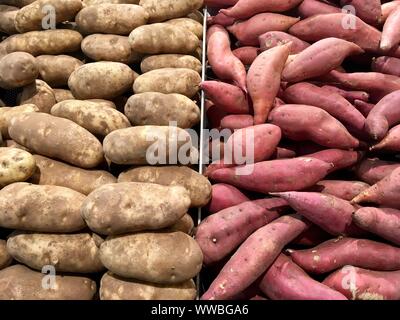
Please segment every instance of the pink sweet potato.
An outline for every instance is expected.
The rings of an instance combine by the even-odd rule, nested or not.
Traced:
[[[378,204],[382,206],[393,208],[400,209],[400,168],[397,168],[391,173],[380,181],[361,193],[351,201],[354,203],[374,203]]]
[[[313,248],[309,249],[293,251],[289,251],[293,261],[306,271],[312,273],[321,274],[330,272],[346,265],[350,265],[380,271],[391,271],[400,269],[400,248],[379,242],[364,239],[346,238],[337,238],[325,242]]]
[[[383,238],[397,245],[400,245],[400,210],[385,208],[364,207],[356,211],[353,216],[353,220],[356,225],[365,230],[378,235]]]
[[[294,149],[287,146],[278,146],[275,152],[271,158],[274,159],[287,159],[296,157],[296,152]]]
[[[400,7],[400,1],[396,0],[397,1],[392,1],[382,4],[381,8],[382,14],[381,19],[381,23],[384,23],[390,14],[396,9]]]
[[[327,286],[313,279],[289,258],[281,253],[275,261],[264,275],[259,286],[263,293],[273,300],[348,300],[345,296],[339,292],[334,290]]]
[[[332,238],[332,236],[328,233],[313,223],[309,228],[302,233],[295,239],[291,242],[291,244],[303,246],[312,247],[316,246],[327,240]]]
[[[253,201],[248,201],[232,207],[227,208],[207,217],[198,227],[196,233],[196,240],[202,250],[204,258],[202,263],[209,265],[221,260],[235,249],[255,231],[279,217],[281,213],[285,211],[288,207],[287,203],[283,199],[275,198],[265,199],[263,206],[258,205]]]
[[[246,166],[220,169],[213,172],[208,176],[213,180],[224,183],[228,183],[243,189],[264,193],[289,191],[294,190],[299,190],[310,187],[325,177],[332,165],[320,160],[311,158],[302,157],[298,158],[274,160],[261,162]]]
[[[386,21],[383,28],[380,46],[381,50],[388,51],[394,48],[399,46],[400,42],[400,8],[396,8],[391,12]]]
[[[222,210],[239,204],[244,202],[249,201],[249,198],[243,194],[240,190],[232,186],[227,184],[220,183],[212,185],[212,196],[211,200],[209,204],[209,212],[214,213]]]
[[[320,192],[324,194],[328,194],[344,200],[350,201],[359,194],[371,186],[363,182],[357,181],[328,180],[322,180],[308,190],[311,191]]]
[[[320,1],[314,0],[304,0],[299,6],[297,9],[298,14],[299,13],[300,17],[305,18],[316,15],[321,14],[340,13],[343,11],[339,8]]]
[[[227,115],[221,119],[221,128],[229,129],[233,130],[240,129],[252,126],[254,125],[254,121],[253,116],[249,115]]]
[[[279,255],[283,248],[308,227],[308,224],[295,215],[288,215],[279,218],[259,229],[255,232],[240,246],[236,252],[226,264],[211,285],[207,291],[201,298],[203,300],[224,300],[229,299],[248,287],[264,273]]]
[[[336,271],[327,277],[323,282],[327,286],[342,293],[344,295],[349,299],[356,300],[400,300],[400,292],[398,288],[400,287],[400,271],[374,271],[351,266],[346,266],[341,269]]]
[[[395,169],[400,168],[400,163],[381,160],[377,158],[368,158],[360,162],[355,169],[355,173],[359,179],[371,185],[373,185],[392,173]]]
[[[244,91],[246,91],[246,69],[239,59],[232,53],[230,46],[230,41],[228,32],[221,26],[217,25],[213,25],[208,29],[207,36],[208,41],[207,54],[209,63],[214,73],[222,80],[230,81],[234,83]]]
[[[282,76],[283,81],[292,82],[297,82],[324,75],[329,72],[340,66],[348,56],[360,54],[364,52],[360,47],[353,43],[341,39],[333,38],[326,38],[315,43],[298,54],[289,64],[285,66]]]
[[[366,120],[365,127],[366,132],[375,140],[380,140],[384,138],[388,132],[390,127],[396,124],[400,123],[400,108],[396,107],[400,105],[400,90],[397,90],[386,96],[380,101],[374,107],[369,114]]]
[[[382,56],[375,59],[373,59],[371,69],[373,70],[371,71],[387,74],[396,76],[400,77],[400,59],[394,57]]]
[[[310,46],[310,44],[295,37],[287,33],[279,31],[271,31],[263,34],[259,37],[259,41],[261,52],[275,47],[284,44],[290,43],[290,53],[291,55],[299,53],[305,49]]]
[[[236,18],[245,19],[250,17],[258,13],[267,12],[284,12],[289,10],[295,7],[304,0],[278,0],[280,1],[272,0],[262,0],[264,1],[256,0],[239,0],[232,8],[220,10],[225,14]]]
[[[250,46],[246,46],[244,47],[238,48],[234,50],[233,49],[233,54],[238,58],[239,58],[241,62],[245,65],[251,65],[257,57],[259,48]]]
[[[361,160],[363,156],[362,152],[353,151],[349,151],[337,149],[328,149],[320,151],[314,153],[305,155],[305,156],[318,159],[333,165],[329,171],[329,173],[342,169],[350,167],[357,163]]]
[[[286,45],[279,46],[263,52],[258,56],[249,69],[247,79],[247,86],[253,102],[254,116],[254,124],[262,124],[266,121],[280,87],[281,79],[281,73],[284,67],[286,61],[289,55],[290,45],[286,43]]]
[[[389,130],[386,136],[379,143],[375,145],[370,148],[371,151],[380,151],[395,152],[399,152],[400,150],[400,125],[398,125]]]
[[[350,102],[354,102],[355,100],[359,100],[367,102],[369,99],[369,95],[367,92],[359,91],[347,91],[333,86],[327,85],[325,85],[321,87],[325,90],[339,94],[343,97]]]
[[[210,25],[217,24],[225,27],[228,26],[232,25],[235,21],[237,19],[228,16],[220,12],[217,15],[208,17],[207,20],[207,24]]]
[[[368,117],[369,114],[375,106],[374,104],[369,103],[362,100],[354,100],[354,106],[359,110],[361,114],[362,113],[364,117]]]
[[[238,1],[239,0],[204,0],[204,5],[214,8],[220,8],[227,7],[235,5]]]
[[[341,6],[353,6],[355,10],[354,14],[355,14],[364,21],[369,24],[373,25],[377,25],[381,18],[382,13],[381,8],[381,0],[341,0],[340,2]]]
[[[305,105],[292,105],[288,104],[275,109],[271,113],[269,118],[272,123],[280,127],[284,135],[285,136],[295,141],[302,141],[309,140],[326,147],[344,149],[357,148],[359,145],[359,141],[351,135],[341,123],[322,109],[316,107]]]
[[[221,125],[221,121],[227,114],[223,109],[215,105],[212,101],[208,100],[205,101],[205,106],[207,118],[209,122],[209,127],[214,128],[219,128]]]
[[[284,99],[287,103],[309,105],[318,107],[326,111],[338,120],[347,125],[358,130],[363,130],[365,123],[365,117],[345,99],[340,95],[316,86],[310,83],[302,82],[303,83],[298,83],[287,88],[284,92]]]
[[[201,83],[201,87],[204,91],[209,99],[215,104],[226,112],[234,114],[249,114],[249,105],[246,96],[240,88],[236,86],[222,82],[216,81],[205,81]]]
[[[234,35],[241,45],[254,46],[258,46],[259,44],[258,37],[263,34],[269,31],[286,31],[301,19],[292,17],[274,13],[261,13],[252,17],[247,20],[235,23],[227,28],[228,31]]]
[[[332,14],[324,14],[312,16],[297,23],[292,27],[290,28],[289,33],[307,42],[312,42],[331,37],[342,39],[354,43],[366,51],[379,51],[379,46],[381,34],[378,30],[367,24],[357,17],[353,15],[345,13],[334,13]],[[346,28],[343,27],[344,24]]]
[[[234,167],[236,165],[230,164],[226,164],[223,159],[221,159],[212,161],[207,167],[204,174],[206,177],[210,177],[214,171],[221,169],[226,168]]]

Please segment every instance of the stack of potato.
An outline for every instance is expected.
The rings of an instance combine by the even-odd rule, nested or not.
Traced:
[[[0,299],[91,299],[97,296],[96,281],[101,277],[99,295],[101,299],[195,299],[196,289],[193,279],[201,269],[203,256],[199,247],[191,236],[194,223],[188,212],[192,208],[202,207],[209,202],[212,189],[208,180],[189,167],[197,151],[187,130],[200,122],[200,111],[195,101],[200,84],[202,27],[201,0],[143,0],[139,1],[99,0],[86,1],[76,0],[10,0],[0,7],[0,31],[7,35],[0,46],[0,92],[18,91],[17,105],[0,108],[0,127],[3,145],[0,152],[0,235],[8,240],[0,243]],[[44,13],[52,5],[58,29],[42,30],[52,20]],[[11,266],[13,259],[19,263]]]

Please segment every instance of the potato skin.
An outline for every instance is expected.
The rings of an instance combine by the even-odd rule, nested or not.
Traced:
[[[81,213],[90,229],[100,234],[109,235],[114,235],[145,230],[155,230],[167,227],[173,224],[183,217],[189,208],[190,202],[188,191],[181,186],[170,187],[147,183],[126,182],[102,186],[91,193],[82,204]]]
[[[135,94],[147,92],[159,92],[167,94],[172,93],[179,93],[191,98],[196,95],[200,87],[201,77],[196,71],[190,69],[180,68],[164,68],[151,71],[141,75],[135,81],[133,85],[133,90]]]
[[[6,245],[6,241],[4,240],[0,240],[0,270],[4,269],[5,268],[11,264],[12,260],[12,259],[11,255],[7,252]]]
[[[101,244],[100,251],[100,258],[105,267],[115,274],[123,277],[163,284],[174,284],[181,283],[190,279],[198,274],[202,265],[202,253],[198,245],[194,239],[188,235],[182,232],[143,232],[122,236],[110,237]]]
[[[170,24],[162,23],[154,23],[156,24],[145,25],[137,28],[132,31],[129,36],[129,41],[133,50],[136,52],[147,54],[192,54],[199,46],[200,42],[196,35],[189,31],[181,27]]]
[[[0,60],[0,87],[5,89],[9,89],[22,87],[31,83],[35,81],[39,74],[39,71],[34,57],[28,53],[22,52],[15,52],[3,56]]]
[[[57,117],[64,118],[71,120],[95,135],[101,136],[105,136],[111,132],[120,129],[130,127],[129,120],[120,112],[114,109],[95,102],[78,100],[66,100],[53,106],[51,110],[51,114]]]
[[[129,64],[140,61],[142,57],[142,54],[137,53],[132,50],[128,40],[128,37],[124,36],[105,34],[93,34],[84,38],[81,44],[81,48],[85,55],[95,61],[108,61],[119,62]]]
[[[74,165],[84,168],[94,168],[102,162],[103,158],[103,153],[101,143],[90,132],[69,120],[56,117],[42,113],[31,113],[27,114],[22,114],[12,118],[9,130],[11,138],[22,145],[39,154],[53,158],[59,159]]]
[[[189,13],[202,7],[203,3],[203,0],[167,0],[163,1],[153,0],[140,0],[140,4],[149,14],[149,23],[159,22],[188,15]]]
[[[82,2],[79,0],[38,0],[20,9],[17,14],[15,20],[15,26],[17,30],[21,33],[38,30],[42,30],[42,22],[48,13],[44,8],[47,4],[54,8],[55,16],[56,23],[67,21],[73,21],[77,13],[81,10],[82,6]]]
[[[134,79],[134,72],[125,64],[114,62],[96,62],[83,65],[74,71],[71,75],[68,81],[68,86],[76,99],[94,99],[98,98],[103,99],[110,99],[115,98],[122,94],[132,86]]]
[[[183,186],[189,191],[192,207],[201,207],[206,205],[211,198],[211,185],[207,178],[195,171],[185,166],[164,166],[160,167],[148,166],[144,166],[131,169],[121,173],[118,178],[118,182],[141,182],[154,183],[169,186]]]
[[[140,6],[131,4],[100,4],[98,5],[86,7],[79,12],[75,20],[81,33],[86,34],[101,33],[121,35],[127,35],[134,29],[147,23],[148,17],[149,16],[145,9]]]
[[[33,104],[24,104],[19,106],[13,107],[4,107],[0,108],[0,130],[2,138],[5,139],[9,138],[8,128],[12,117],[19,114],[24,113],[38,112],[39,110],[37,106]]]
[[[0,226],[11,229],[15,229],[42,232],[75,232],[83,229],[86,225],[80,214],[80,207],[86,196],[73,190],[67,188],[56,186],[39,186],[21,182],[12,184],[4,188],[0,192],[1,196],[0,203],[1,212],[0,219]]]
[[[186,281],[180,284],[172,285],[166,285],[156,284],[118,277],[110,272],[104,274],[101,280],[100,289],[100,299],[103,300],[194,300],[197,293],[195,284],[193,280]]]
[[[191,235],[193,234],[194,226],[194,222],[192,218],[189,214],[185,214],[183,217],[174,224],[166,229],[166,230],[171,231],[180,231],[185,233],[189,235]]]
[[[139,4],[139,0],[83,0],[83,4],[85,7],[87,6],[103,4],[109,3],[114,4]]]
[[[3,187],[12,183],[17,182],[22,182],[28,180],[35,170],[35,161],[32,155],[25,151],[15,148],[0,147],[0,187]]]
[[[200,122],[200,109],[194,101],[181,94],[166,94],[155,92],[147,92],[144,93],[132,95],[128,100],[125,106],[125,114],[133,125],[151,125],[168,126],[172,122],[176,122],[176,126],[184,129],[193,127]]]
[[[37,79],[32,83],[24,87],[20,96],[19,99],[20,104],[32,104],[36,105],[40,112],[49,113],[52,106],[56,103],[56,99],[53,91],[48,84],[41,80]]]
[[[86,101],[94,102],[103,107],[109,107],[113,109],[117,109],[116,106],[116,104],[112,101],[101,99],[87,99]]]
[[[179,18],[173,19],[166,21],[166,23],[177,26],[181,27],[190,31],[196,35],[201,41],[203,37],[203,28],[202,23],[200,23],[190,18],[185,17],[187,18]]]
[[[4,3],[6,5],[14,6],[20,8],[28,5],[35,1],[36,0],[3,0],[2,3]]]
[[[58,89],[56,88],[52,90],[55,96],[56,102],[57,103],[67,100],[71,100],[75,99],[71,91],[66,89]]]
[[[194,57],[189,55],[171,54],[164,54],[158,55],[149,56],[143,59],[141,63],[141,68],[142,74],[156,69],[169,68],[184,68],[191,69],[197,72],[201,73],[202,67],[201,63],[198,59]]]
[[[19,9],[19,8],[13,6],[1,5],[0,6],[0,32],[2,32],[10,35],[13,34],[18,33],[18,32],[15,27],[14,21],[16,16]]]
[[[46,83],[52,87],[56,87],[65,86],[68,84],[68,79],[71,74],[74,71],[83,64],[81,61],[73,57],[65,55],[51,56],[53,55],[41,55],[36,58],[37,63],[39,70],[40,76]]]
[[[42,273],[32,270],[22,265],[14,265],[0,271],[0,300],[91,300],[96,292],[96,283],[90,279],[85,277],[69,276],[62,276],[56,275],[55,278],[56,288],[45,289],[42,284],[46,275]]]
[[[77,31],[62,29],[55,30],[33,31],[21,34],[14,35],[8,38],[4,41],[7,54],[8,53],[19,51],[27,52],[34,56],[49,54],[47,55],[54,55],[78,51],[82,40],[82,35]],[[58,41],[54,41],[54,39],[59,39]]]
[[[106,184],[116,183],[117,179],[109,172],[101,170],[87,170],[76,167],[39,155],[34,155],[34,160],[35,158],[37,168],[30,180],[31,183],[42,185],[51,185],[65,187],[76,191],[85,195],[87,195],[96,189]]]
[[[204,17],[203,13],[199,10],[196,10],[192,12],[187,15],[186,17],[194,20],[200,23],[201,24],[203,24],[204,18]]]

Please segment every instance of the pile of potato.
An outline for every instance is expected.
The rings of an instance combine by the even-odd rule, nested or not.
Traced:
[[[134,0],[129,1],[109,0],[6,0],[0,6],[0,31],[5,35],[0,45],[0,86],[2,94],[18,92],[17,104],[0,108],[0,129],[3,146],[0,151],[0,234],[3,238],[0,243],[0,299],[195,299],[197,291],[192,279],[200,272],[203,258],[200,248],[191,235],[194,224],[189,211],[207,204],[211,196],[211,184],[183,161],[173,159],[180,153],[193,160],[196,156],[197,146],[192,143],[190,134],[184,130],[196,126],[200,120],[200,111],[196,102],[200,83],[202,25],[201,0]],[[157,162],[157,151],[151,156],[147,152],[155,143],[166,144],[167,149],[175,143],[180,137],[172,155],[168,153],[164,162]],[[52,17],[57,29],[42,30]],[[56,15],[47,19],[45,7],[50,5]]]

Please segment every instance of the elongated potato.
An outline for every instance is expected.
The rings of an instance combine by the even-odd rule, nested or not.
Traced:
[[[139,1],[141,0],[83,0],[84,7],[85,6],[97,5],[102,4],[139,4]]]
[[[199,39],[192,32],[181,27],[170,24],[162,23],[153,24],[142,26],[135,29],[129,34],[129,41],[134,51],[146,54],[165,54],[169,53],[174,54],[191,54],[199,47],[200,43]]]
[[[12,263],[12,259],[11,255],[7,252],[6,245],[6,241],[2,240],[0,240],[0,270],[5,268]]]
[[[117,130],[107,135],[103,142],[103,147],[105,155],[112,162],[118,164],[129,164],[133,165],[142,164],[174,164],[188,160],[186,164],[190,162],[187,158],[192,146],[190,135],[184,130],[176,127],[156,126],[140,126]],[[170,157],[170,151],[172,151],[173,157]]]
[[[46,234],[18,232],[10,236],[7,241],[7,250],[14,259],[36,270],[42,270],[43,266],[50,265],[54,266],[57,272],[62,272],[91,273],[102,271],[104,268],[99,258],[99,247],[103,241],[99,236],[86,233],[65,235],[53,234]]]
[[[203,13],[199,10],[196,10],[192,12],[187,15],[186,17],[194,20],[200,23],[201,24],[203,24],[204,18],[204,17]]]
[[[130,127],[129,121],[125,116],[125,115],[114,109],[107,106],[102,105],[95,102],[78,100],[66,100],[53,106],[51,110],[51,114],[57,117],[64,118],[71,120],[95,135],[101,136],[105,136],[111,132],[120,129]]]
[[[1,4],[0,7],[0,32],[2,32],[8,34],[14,34],[19,32],[16,30],[14,22],[19,8],[12,6],[5,5]]]
[[[74,71],[71,75],[68,81],[68,86],[76,99],[94,99],[98,98],[103,99],[110,99],[115,98],[122,94],[130,88],[134,81],[134,72],[125,64],[114,62],[96,62],[83,65]]]
[[[181,166],[164,166],[160,167],[148,166],[143,167],[139,167],[128,170],[120,174],[118,178],[118,182],[141,182],[154,183],[169,186],[183,186],[189,191],[192,207],[201,207],[206,205],[209,201],[211,197],[211,185],[207,178],[201,175],[197,172],[187,167]]]
[[[144,93],[132,95],[128,100],[125,106],[125,114],[133,125],[153,125],[166,126],[171,125],[171,122],[176,122],[176,126],[183,129],[190,128],[199,123],[200,119],[200,109],[194,101],[183,95],[179,94],[166,94],[155,92],[148,92]]]
[[[182,94],[190,98],[194,96],[198,91],[200,87],[201,77],[196,71],[184,68],[162,68],[164,69],[159,69],[148,72],[138,77],[133,84],[133,91],[137,94],[147,92],[158,92],[167,94],[174,93]]]
[[[6,50],[9,53],[19,51],[27,52],[34,56],[49,54],[47,55],[54,55],[74,52],[79,50],[82,39],[81,33],[73,30],[59,29],[57,30],[33,31],[21,34],[14,35],[8,38],[4,41]],[[57,42],[53,40],[57,38]]]
[[[193,234],[194,226],[194,222],[192,218],[189,214],[185,214],[183,217],[174,224],[166,229],[166,230],[171,231],[180,231],[185,233],[189,235],[191,235]]]
[[[108,61],[119,62],[128,64],[141,61],[142,54],[137,53],[132,50],[128,40],[128,37],[116,35],[102,34],[93,34],[84,38],[81,44],[82,50],[86,56],[90,58],[95,61]]]
[[[55,96],[56,102],[57,103],[67,100],[71,100],[75,99],[71,91],[66,89],[53,89],[53,92]]]
[[[190,18],[185,17],[187,18],[179,18],[173,19],[166,21],[166,23],[181,27],[190,31],[193,33],[201,40],[203,36],[203,28],[202,23],[200,23]]]
[[[35,81],[39,74],[39,71],[34,57],[28,53],[22,52],[16,52],[3,56],[0,60],[0,87],[6,89],[10,89],[15,88],[22,87],[31,83]]]
[[[101,33],[121,35],[127,35],[134,29],[147,23],[149,15],[143,7],[137,5],[127,4],[101,4],[93,6],[89,6],[81,10],[77,15],[75,20],[81,33],[86,34]]]
[[[48,158],[38,155],[33,155],[36,162],[36,170],[30,180],[31,183],[42,185],[51,185],[65,187],[79,192],[86,195],[103,185],[114,183],[118,180],[110,173],[102,170],[87,170],[76,167]]]
[[[182,232],[144,232],[124,236],[112,237],[103,242],[100,248],[100,258],[105,267],[114,273],[120,276],[154,283],[169,284],[174,284],[181,283],[190,279],[199,273],[202,263],[202,253],[197,243],[193,238]]]
[[[188,191],[180,186],[164,186],[148,183],[125,182],[121,183],[105,185],[97,189],[88,196],[82,205],[81,210],[82,215],[91,230],[101,234],[112,235],[145,230],[157,230],[170,226],[183,217],[189,208],[190,204],[190,199]]]
[[[46,85],[48,84],[41,80],[35,80],[34,82],[24,87],[22,92],[20,98],[19,97],[20,104],[32,104],[36,105],[40,112],[50,113],[51,107],[56,103],[56,99],[53,91],[50,86]]]
[[[25,181],[31,177],[35,170],[35,161],[32,155],[25,151],[15,148],[0,147],[0,187],[3,187],[12,183],[17,182],[21,182]]]
[[[28,113],[40,111],[39,110],[37,106],[33,104],[25,104],[23,105],[17,106],[12,108],[6,107],[0,108],[0,130],[2,138],[5,139],[9,138],[8,128],[10,123],[11,118],[16,115],[24,113]]]
[[[204,1],[200,0],[167,0],[163,1],[153,0],[140,0],[140,5],[150,14],[149,22],[159,22],[164,21],[170,19],[182,17],[202,7]]]
[[[42,232],[72,232],[81,230],[87,226],[80,215],[80,207],[86,196],[68,188],[53,186],[41,186],[33,185],[28,183],[20,182],[7,186],[0,191],[1,196],[0,203],[1,212],[0,217],[0,226],[11,229],[15,229]]]
[[[35,1],[36,0],[4,0],[1,2],[7,5],[14,6],[20,8],[28,5]]]
[[[194,57],[189,55],[173,54],[164,54],[158,55],[149,56],[143,59],[141,63],[141,68],[142,74],[156,69],[169,68],[184,68],[191,69],[200,73],[201,73],[202,67],[201,63],[198,59]]]
[[[91,300],[96,292],[96,283],[90,279],[85,277],[69,276],[63,276],[55,275],[52,281],[48,275],[46,279],[46,274],[34,271],[22,265],[14,265],[0,271],[0,300]],[[49,286],[43,286],[44,283]]]
[[[36,58],[37,63],[39,70],[40,76],[46,83],[52,87],[56,87],[65,86],[68,84],[68,79],[71,74],[74,71],[83,64],[81,61],[73,57],[65,55],[51,56],[53,55],[41,55]]]
[[[180,284],[171,285],[155,284],[122,278],[115,275],[110,272],[104,274],[101,280],[100,289],[100,299],[103,300],[194,300],[197,292],[195,284],[193,280],[186,281]]]
[[[46,22],[50,21],[48,15],[54,13],[54,18],[56,23],[67,21],[73,21],[76,14],[82,9],[82,2],[79,0],[38,0],[26,6],[25,6],[18,11],[15,20],[15,28],[21,33],[38,30],[46,29]]]
[[[87,99],[86,101],[94,102],[102,106],[103,107],[109,107],[113,109],[117,109],[116,106],[116,104],[112,101],[101,99]]]
[[[15,148],[19,149],[29,152],[31,151],[27,148],[19,144],[13,140],[6,140],[5,143],[5,147]]]
[[[33,151],[36,153],[61,160],[83,168],[91,168],[95,167],[101,163],[103,159],[103,153],[101,143],[91,133],[68,119],[64,119],[41,113],[29,113],[19,115],[12,118],[9,129],[9,133],[12,139]]]

